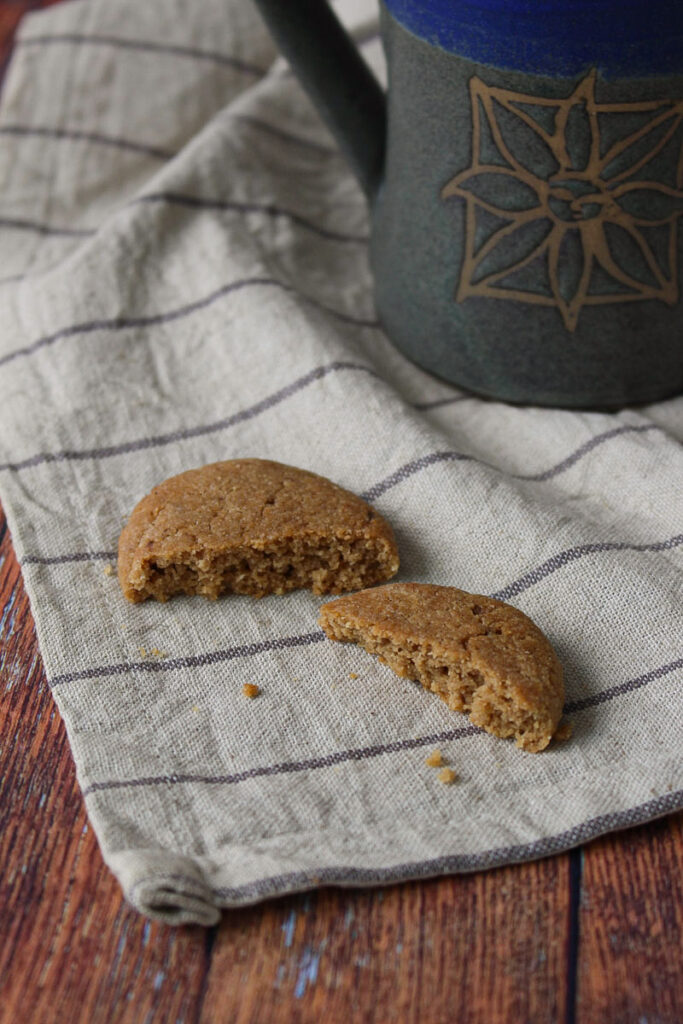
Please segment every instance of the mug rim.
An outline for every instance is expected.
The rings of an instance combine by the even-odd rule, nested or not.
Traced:
[[[553,77],[571,77],[595,66],[605,78],[647,77],[683,73],[683,0],[421,0],[379,0],[389,15],[403,27],[426,43],[482,64]]]

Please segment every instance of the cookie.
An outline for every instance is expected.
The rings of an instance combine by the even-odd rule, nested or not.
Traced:
[[[159,484],[135,507],[119,539],[118,576],[123,595],[134,603],[151,597],[162,602],[177,594],[200,594],[215,600],[224,591],[260,596],[308,587],[317,594],[345,592],[389,579],[398,570],[399,560],[393,532],[389,524],[366,502],[319,475],[275,462],[250,458],[215,463],[182,473]]]
[[[319,622],[331,640],[358,643],[400,675],[417,681],[443,699],[451,709],[468,713],[471,722],[498,737],[514,737],[518,746],[527,751],[541,751],[547,746],[560,721],[564,699],[562,666],[549,642],[535,624],[519,610],[500,601],[448,587],[413,583],[384,585],[340,598],[322,606]]]

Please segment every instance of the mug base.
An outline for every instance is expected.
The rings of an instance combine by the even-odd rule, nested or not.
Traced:
[[[580,392],[564,393],[558,389],[542,389],[526,390],[510,382],[499,387],[491,388],[469,381],[462,374],[449,375],[416,358],[411,352],[397,343],[383,321],[382,325],[393,346],[414,365],[441,382],[460,388],[473,397],[512,405],[599,412],[616,412],[625,408],[644,406],[673,399],[683,395],[683,386],[675,383],[669,388],[651,389],[628,395],[611,393]]]

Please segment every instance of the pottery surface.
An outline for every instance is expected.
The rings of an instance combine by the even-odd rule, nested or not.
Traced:
[[[276,36],[346,151],[369,197],[372,224],[371,257],[379,317],[396,346],[419,365],[473,392],[507,401],[571,407],[610,408],[665,398],[683,391],[680,216],[683,211],[683,6],[667,0],[625,0],[621,5],[603,0],[535,0],[482,0],[475,2],[386,0],[381,6],[381,29],[389,81],[385,104],[367,78],[361,83],[348,50],[335,62],[323,45],[306,56],[300,42],[316,30],[309,20],[294,28],[281,14]],[[326,26],[327,39],[340,43],[342,29]],[[261,0],[267,18],[280,5]],[[333,83],[343,73],[344,89]]]

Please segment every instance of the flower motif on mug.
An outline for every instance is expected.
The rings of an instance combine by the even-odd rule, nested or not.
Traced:
[[[442,198],[457,197],[465,201],[464,255],[455,301],[476,297],[505,299],[557,308],[567,329],[574,332],[583,307],[643,300],[660,300],[671,306],[678,304],[678,217],[683,211],[683,101],[660,99],[637,102],[599,103],[595,100],[596,72],[592,70],[566,99],[538,97],[489,86],[476,76],[470,80],[472,148],[471,165],[452,178],[441,191]]]

